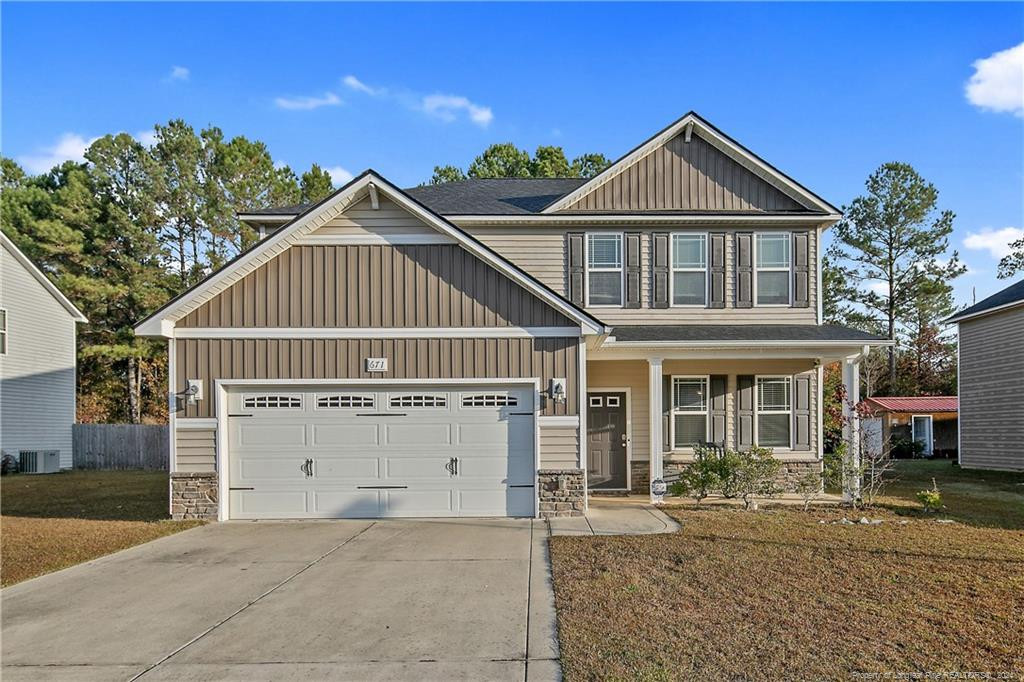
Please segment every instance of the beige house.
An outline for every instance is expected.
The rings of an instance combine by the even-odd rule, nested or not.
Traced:
[[[1000,291],[955,315],[946,322],[958,324],[959,464],[965,468],[1008,470],[1024,470],[1024,397],[1020,391],[1024,379],[1024,279]]]
[[[821,322],[820,263],[821,233],[839,218],[837,209],[691,112],[655,135],[592,179],[486,179],[400,189],[368,170],[316,205],[276,208],[242,216],[264,236],[260,243],[138,325],[137,334],[167,338],[175,407],[172,411],[172,513],[224,519],[407,516],[521,516],[582,514],[592,493],[628,490],[657,497],[663,475],[691,458],[695,444],[711,442],[734,448],[771,446],[789,476],[822,466],[821,367],[842,360],[850,393],[856,396],[858,360],[879,338]]]

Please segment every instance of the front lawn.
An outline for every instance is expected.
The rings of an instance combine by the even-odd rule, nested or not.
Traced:
[[[170,521],[168,513],[168,476],[166,472],[130,471],[77,471],[46,475],[13,475],[0,478],[0,584],[6,586],[202,524],[195,521]]]
[[[769,509],[765,511],[669,509],[683,529],[672,535],[617,537],[553,537],[551,545],[562,659],[566,679],[849,679],[857,673],[983,672],[1024,674],[1024,486],[1024,476],[983,475],[952,470],[947,463],[909,462],[901,465],[902,482],[888,489],[887,507],[862,512],[840,509]],[[944,523],[910,510],[914,492],[929,486],[935,474],[953,523]],[[877,525],[839,524],[843,516],[856,521],[862,516],[883,522]]]

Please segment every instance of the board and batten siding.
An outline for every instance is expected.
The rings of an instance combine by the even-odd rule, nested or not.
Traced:
[[[17,458],[20,451],[42,451],[59,450],[60,468],[71,468],[73,464],[73,448],[72,427],[76,419],[76,323],[69,313],[5,246],[0,246],[0,308],[7,311],[7,354],[0,356],[0,451]]]
[[[960,464],[966,468],[1024,470],[1024,306],[964,321],[959,324],[959,392]]]
[[[561,227],[527,228],[478,226],[464,228],[476,238],[563,296],[567,296],[567,232],[615,233],[640,232],[641,282],[641,308],[613,308],[605,307],[589,309],[598,319],[610,325],[731,324],[817,324],[817,260],[819,256],[818,231],[814,229],[777,227],[723,226],[716,225],[708,228],[663,226],[656,229]],[[809,235],[809,299],[807,307],[756,306],[744,308],[735,308],[735,232],[791,232],[806,229]],[[684,307],[652,308],[651,249],[651,235],[654,231],[673,233],[725,233],[725,308]]]
[[[682,133],[625,168],[564,209],[565,212],[584,211],[644,211],[673,210],[769,212],[806,210],[799,203],[747,169],[694,133],[688,143]]]
[[[337,245],[293,246],[197,308],[177,324],[178,328],[230,327],[391,327],[578,326],[554,308],[457,244],[398,244],[394,245]]]

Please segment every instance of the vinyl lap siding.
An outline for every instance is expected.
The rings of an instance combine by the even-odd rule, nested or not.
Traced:
[[[539,430],[540,446],[540,467],[553,469],[566,468],[575,468],[579,466],[578,462],[579,446],[578,428],[571,426],[549,426],[542,423]]]
[[[1024,470],[1024,357],[1024,306],[959,323],[960,380],[960,463],[967,468]]]
[[[335,217],[313,232],[313,236],[368,236],[424,234],[437,235],[437,231],[426,225],[388,199],[381,197],[377,209],[373,209],[369,198],[365,198],[346,210],[344,214]]]
[[[179,426],[176,432],[176,450],[175,454],[176,464],[175,471],[184,472],[207,472],[216,470],[216,429],[201,429],[183,428]]]
[[[72,426],[75,421],[76,392],[75,373],[75,323],[67,311],[5,247],[0,247],[0,308],[8,310],[8,353],[0,356],[0,450],[17,458],[20,450],[60,450],[60,467],[69,468],[73,466]]]

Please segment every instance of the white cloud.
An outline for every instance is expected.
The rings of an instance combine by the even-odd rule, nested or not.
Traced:
[[[425,113],[446,122],[451,122],[456,120],[460,112],[465,112],[473,123],[482,127],[487,127],[493,119],[492,110],[488,107],[475,104],[463,96],[453,95],[434,94],[422,97],[422,108]]]
[[[353,90],[374,96],[378,96],[386,94],[387,90],[384,88],[375,88],[366,84],[353,75],[347,75],[342,79],[345,86]]]
[[[998,112],[1009,112],[1024,118],[1024,43],[993,54],[989,57],[977,60],[973,64],[975,71],[966,85],[965,94],[970,103],[982,109]]]
[[[145,147],[153,147],[157,141],[157,137],[154,130],[145,130],[135,133],[134,138]]]
[[[174,65],[167,77],[168,80],[175,81],[188,81],[190,77],[190,70],[187,68],[182,66]]]
[[[53,167],[69,160],[80,162],[84,161],[84,152],[97,138],[87,139],[75,133],[64,133],[53,145],[42,147],[34,154],[19,156],[17,160],[27,171],[33,174],[41,174],[49,172]]]
[[[993,259],[1000,259],[1011,252],[1010,243],[1020,239],[1024,238],[1024,229],[1013,227],[1007,227],[997,230],[986,228],[976,233],[971,231],[963,241],[965,248],[973,250],[987,250]]]
[[[277,97],[274,101],[277,107],[288,110],[312,110],[326,106],[336,106],[341,104],[342,100],[335,94],[331,92],[325,92],[322,97],[310,96],[286,97]]]
[[[884,281],[875,281],[869,285],[869,289],[876,294],[884,297],[889,295],[889,286],[888,282]]]
[[[347,183],[353,179],[353,174],[346,169],[340,166],[332,166],[323,168],[330,175],[332,183],[334,187],[339,187]]]

